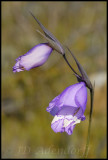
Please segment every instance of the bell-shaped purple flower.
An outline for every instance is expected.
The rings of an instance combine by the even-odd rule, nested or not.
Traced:
[[[51,123],[51,127],[54,131],[55,132],[66,132],[70,135],[71,135],[76,124],[81,122],[80,121],[86,120],[85,119],[84,112],[86,108],[87,100],[87,90],[86,86],[84,82],[80,82],[80,83],[75,84],[68,87],[59,95],[52,100],[49,104],[49,107],[47,107],[47,111],[50,112],[51,115],[55,116],[52,122]]]
[[[40,44],[39,44],[35,46],[25,54],[21,56],[16,59],[16,63],[14,67],[13,68],[13,72],[18,72],[26,70],[29,70],[36,67],[43,65],[47,60],[53,50],[48,44],[49,43],[42,43]]]

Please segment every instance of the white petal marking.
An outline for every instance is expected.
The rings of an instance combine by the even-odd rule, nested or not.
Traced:
[[[80,123],[81,120],[79,118],[78,120],[76,116],[72,117],[74,116],[70,115],[66,116],[68,115],[65,116],[61,115],[57,116],[57,114],[53,119],[51,123],[52,124],[59,120],[64,119],[64,125],[63,126],[64,128],[68,126],[69,125],[71,125],[69,124],[73,122],[72,126],[73,125],[74,125],[78,123]]]

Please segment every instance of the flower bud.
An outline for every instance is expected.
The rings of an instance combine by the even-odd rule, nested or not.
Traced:
[[[25,54],[21,56],[16,59],[16,63],[14,67],[13,68],[13,72],[18,72],[26,70],[29,70],[36,67],[43,65],[47,60],[53,50],[48,44],[49,43],[43,43],[39,44],[35,46],[31,49]]]

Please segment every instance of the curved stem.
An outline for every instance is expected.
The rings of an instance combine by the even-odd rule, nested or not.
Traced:
[[[63,57],[68,65],[74,73],[76,76],[77,77],[81,78],[72,67],[68,61],[64,53]]]
[[[90,91],[91,107],[90,109],[89,120],[88,133],[86,145],[85,151],[83,157],[84,159],[87,158],[88,151],[90,138],[91,124],[92,119],[93,105],[94,94],[94,90],[93,87]]]

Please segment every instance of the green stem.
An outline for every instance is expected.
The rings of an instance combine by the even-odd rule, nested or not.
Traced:
[[[94,89],[92,88],[90,91],[91,107],[90,109],[89,120],[88,133],[86,145],[85,151],[83,157],[84,159],[87,158],[89,146],[90,137],[91,125],[92,118],[93,106],[94,93]]]

